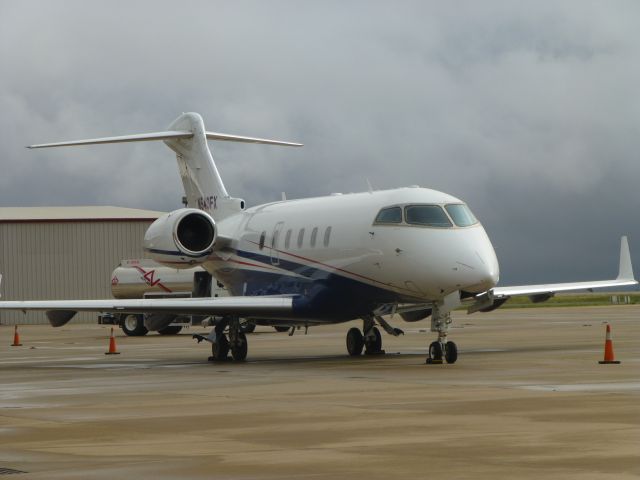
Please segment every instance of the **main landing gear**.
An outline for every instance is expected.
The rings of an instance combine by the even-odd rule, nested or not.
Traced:
[[[233,359],[237,361],[245,361],[248,351],[248,342],[238,317],[225,317],[219,322],[218,322],[210,334],[206,337],[202,335],[194,334],[193,338],[198,340],[199,343],[204,340],[210,342],[212,346],[212,355],[208,361],[224,361],[228,359],[229,350]],[[228,327],[228,337],[225,333]]]
[[[366,355],[373,355],[384,354],[385,352],[382,348],[382,339],[380,331],[375,325],[374,319],[389,333],[396,336],[404,333],[401,330],[390,326],[385,320],[378,316],[374,317],[363,317],[363,328],[362,332],[357,328],[352,328],[347,332],[346,342],[347,350],[350,356],[358,356],[362,354],[363,348]]]
[[[435,304],[432,311],[431,324],[431,332],[438,332],[438,340],[431,343],[429,347],[428,354],[426,361],[427,364],[442,364],[444,359],[447,363],[452,364],[456,362],[458,355],[457,345],[451,341],[447,341],[447,336],[450,324],[452,323],[450,311],[443,311]]]
[[[382,349],[382,340],[381,335],[377,327],[373,326],[365,335],[357,328],[352,328],[348,331],[346,339],[347,350],[350,356],[357,356],[361,355],[364,349],[366,355],[378,354],[382,354],[386,353]]]

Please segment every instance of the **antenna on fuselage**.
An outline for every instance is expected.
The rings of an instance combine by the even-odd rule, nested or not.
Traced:
[[[373,193],[373,188],[368,178],[365,178],[368,188],[368,192],[371,193]]]

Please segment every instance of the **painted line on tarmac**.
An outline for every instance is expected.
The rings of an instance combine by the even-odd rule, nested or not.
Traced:
[[[51,366],[47,365],[43,365],[44,368],[66,368],[89,369],[122,369],[126,368],[131,369],[145,369],[152,368],[153,364],[141,363],[139,360],[135,363],[102,363],[80,364],[67,364]],[[144,361],[153,362],[159,362],[159,359],[150,359]],[[98,360],[95,358],[91,360]]]
[[[73,364],[43,365],[44,368],[67,368],[71,369],[75,368],[80,369],[144,369],[167,368],[173,369],[188,368],[192,368],[198,365],[209,365],[205,362],[193,362],[174,364],[161,363],[168,361],[165,359],[146,359],[142,360],[137,360],[131,363],[103,363],[105,362],[86,364]],[[99,359],[99,357],[90,359],[95,361]]]
[[[18,359],[6,360],[2,360],[2,365],[15,364],[38,364],[44,362],[51,363],[68,362],[72,359],[68,358],[58,359],[53,359],[47,356],[42,356],[38,357],[33,357]],[[93,361],[103,358],[95,355],[95,357],[75,357],[71,360],[76,361]],[[53,365],[42,365],[45,367]]]
[[[614,383],[584,384],[570,384],[548,385],[524,385],[517,388],[534,391],[549,391],[572,392],[601,391],[640,391],[640,382],[616,382]]]

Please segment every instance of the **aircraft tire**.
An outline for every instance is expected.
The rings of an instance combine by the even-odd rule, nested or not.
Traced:
[[[436,341],[430,344],[429,349],[429,356],[428,360],[432,361],[427,363],[441,363],[443,355],[441,343]]]
[[[231,346],[231,352],[234,360],[239,361],[243,361],[246,359],[248,351],[248,343],[245,334],[241,332],[238,334],[239,344]]]
[[[379,330],[377,327],[373,327],[374,338],[371,340],[369,342],[367,337],[365,337],[365,353],[370,354],[374,354],[378,353],[382,351],[382,338]]]
[[[180,326],[169,326],[157,331],[161,335],[175,335],[179,333],[182,329],[182,327]]]
[[[286,332],[288,331],[290,327],[286,326],[274,326],[273,328],[278,332]]]
[[[227,336],[223,334],[218,337],[218,338],[216,343],[212,343],[212,360],[219,361],[226,360],[229,352],[229,342]]]
[[[347,350],[350,356],[357,356],[361,355],[364,345],[364,338],[360,330],[354,327],[349,330],[346,337],[346,342]]]
[[[448,341],[445,346],[445,359],[448,364],[452,364],[455,363],[458,357],[458,353],[457,346],[454,342],[450,341]]]
[[[124,317],[120,325],[123,332],[128,336],[143,336],[148,333],[148,329],[144,325],[144,320],[143,315],[128,314]]]

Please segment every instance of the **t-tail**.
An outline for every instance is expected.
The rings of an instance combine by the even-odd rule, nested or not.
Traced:
[[[167,131],[111,137],[33,145],[27,148],[40,148],[144,141],[161,140],[175,152],[188,206],[206,211],[217,221],[244,209],[244,201],[230,196],[227,192],[206,140],[213,140],[288,146],[301,146],[303,144],[259,138],[240,136],[206,131],[202,117],[197,113],[182,113],[172,124]]]

